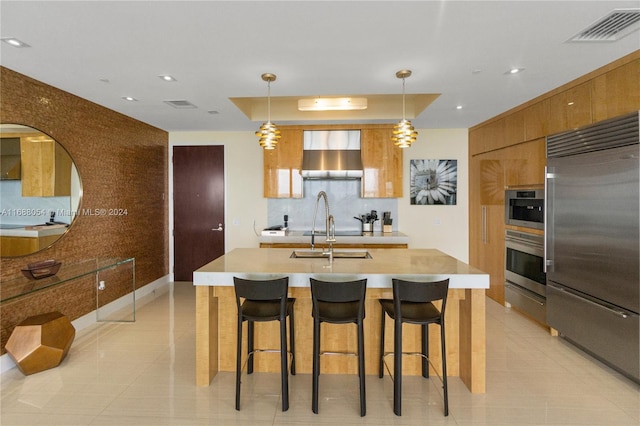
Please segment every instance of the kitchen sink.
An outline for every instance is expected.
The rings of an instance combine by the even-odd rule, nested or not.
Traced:
[[[335,258],[358,259],[372,259],[372,257],[368,251],[335,251],[334,249],[333,256]],[[305,250],[307,251],[294,250],[289,258],[302,258],[306,259],[313,258],[329,258],[329,253],[324,253],[320,250],[316,251]]]

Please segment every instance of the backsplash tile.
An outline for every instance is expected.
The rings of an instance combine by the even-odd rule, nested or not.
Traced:
[[[326,191],[329,203],[330,212],[334,217],[337,231],[361,231],[361,223],[353,217],[376,210],[380,219],[384,211],[390,211],[393,222],[393,231],[398,230],[397,198],[360,198],[361,186],[361,180],[304,180],[304,199],[278,199],[272,198],[268,199],[268,226],[283,225],[284,214],[289,216],[289,229],[293,231],[311,231],[317,195],[321,191]],[[320,201],[318,214],[316,222],[316,229],[324,230],[325,224],[324,202]],[[374,224],[374,231],[381,231],[381,220]]]

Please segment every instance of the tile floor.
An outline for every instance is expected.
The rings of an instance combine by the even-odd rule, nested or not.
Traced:
[[[450,378],[450,416],[443,417],[441,388],[437,381],[408,376],[404,381],[402,418],[392,412],[392,381],[367,375],[367,416],[359,417],[357,377],[348,375],[321,375],[319,415],[311,413],[311,377],[307,373],[291,376],[290,409],[283,413],[280,408],[279,373],[257,373],[243,378],[242,411],[234,410],[234,373],[218,373],[210,387],[198,388],[194,384],[194,290],[189,283],[171,284],[169,291],[138,307],[136,323],[99,324],[78,333],[68,356],[59,367],[26,377],[14,368],[1,376],[0,425],[283,425],[287,424],[392,425],[636,425],[640,424],[640,387],[523,317],[491,301],[487,300],[487,394],[470,394],[458,378]]]

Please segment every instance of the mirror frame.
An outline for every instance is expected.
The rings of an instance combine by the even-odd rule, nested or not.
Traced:
[[[63,178],[65,184],[68,176],[69,195],[54,195],[44,196],[30,195],[26,196],[22,195],[25,171],[23,156],[25,152],[21,146],[20,198],[16,197],[17,202],[8,204],[1,200],[5,197],[14,197],[18,192],[13,190],[9,196],[3,189],[0,194],[0,226],[0,238],[9,239],[2,244],[3,248],[0,257],[5,258],[13,258],[27,256],[46,250],[62,239],[67,233],[76,220],[82,204],[83,193],[81,177],[76,164],[68,150],[57,140],[41,130],[29,125],[14,123],[0,123],[0,138],[11,137],[15,135],[32,133],[43,142],[51,142],[55,143],[52,155],[54,162],[56,154],[64,153],[71,165],[70,175]],[[47,198],[52,200],[42,209],[34,199]],[[55,205],[57,197],[65,197],[69,199],[64,207]],[[65,229],[60,234],[53,230],[59,230],[63,224]],[[38,231],[36,236],[27,235],[32,232],[21,231]],[[12,180],[1,180],[0,185]],[[67,162],[66,158],[62,155],[61,160]],[[63,221],[58,220],[60,216],[64,217]],[[8,251],[17,254],[4,254]],[[34,218],[33,222],[25,219]],[[13,217],[15,223],[10,223]],[[55,212],[55,217],[50,215]],[[12,247],[12,250],[5,247]]]

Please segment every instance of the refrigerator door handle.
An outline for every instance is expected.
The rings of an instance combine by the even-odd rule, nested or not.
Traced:
[[[550,210],[552,207],[550,189],[551,184],[550,180],[555,177],[554,168],[550,168],[545,165],[544,172],[544,213],[545,215],[543,223],[544,234],[543,263],[543,272],[546,273],[553,267],[553,260],[550,259],[549,246],[553,244],[553,235],[548,232],[554,228],[548,224],[552,218],[552,213]]]
[[[556,286],[551,284],[546,284],[554,289],[574,298],[578,299],[581,301],[606,311],[623,319],[626,319],[630,316],[627,312],[616,309],[611,308],[607,306],[600,304],[589,299],[583,297],[565,288]]]

